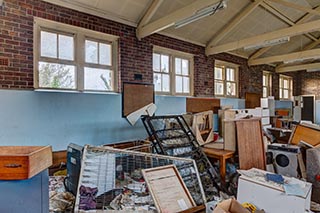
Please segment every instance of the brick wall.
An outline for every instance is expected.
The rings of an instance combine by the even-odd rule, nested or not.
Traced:
[[[8,88],[29,89],[33,89],[33,17],[39,17],[67,24],[81,27],[105,33],[116,35],[120,37],[119,42],[119,84],[124,81],[135,82],[134,75],[135,73],[144,75],[142,82],[153,83],[152,62],[152,51],[153,45],[156,45],[194,54],[194,94],[197,96],[213,96],[214,86],[214,60],[217,59],[234,63],[241,65],[240,66],[239,96],[243,99],[245,92],[251,92],[262,93],[262,70],[266,68],[262,66],[248,67],[246,59],[228,54],[220,54],[209,57],[205,56],[205,48],[194,44],[157,34],[145,38],[140,41],[136,39],[134,27],[129,26],[94,16],[72,10],[38,0],[4,0],[4,4],[0,9],[0,88]]]
[[[320,98],[320,83],[319,85],[320,79],[320,73],[318,72],[309,72],[301,71],[295,73],[297,84],[301,85],[298,88],[297,94],[300,95],[315,95],[317,100],[319,100]]]

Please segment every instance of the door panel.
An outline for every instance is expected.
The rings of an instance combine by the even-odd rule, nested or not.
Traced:
[[[303,106],[301,114],[301,119],[304,120],[312,121],[314,124],[314,96],[303,96]]]

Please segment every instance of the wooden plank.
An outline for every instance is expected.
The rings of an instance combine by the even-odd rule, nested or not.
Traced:
[[[220,99],[210,98],[186,98],[186,111],[189,113],[197,113],[211,110],[215,113],[217,113],[220,107]]]
[[[313,128],[305,125],[300,125],[297,125],[290,141],[290,143],[294,145],[298,145],[300,141],[304,141],[304,142],[309,144],[313,146],[320,144],[320,129]]]
[[[30,178],[52,165],[52,151],[51,146],[2,146],[0,149],[0,180],[21,180]]]
[[[260,119],[254,119],[246,119],[236,120],[237,137],[237,141],[239,158],[239,164],[240,168],[245,170],[255,168],[266,170],[266,163],[264,147],[262,135],[262,130],[261,123]]]
[[[209,110],[211,111],[207,111],[194,114],[193,117],[192,128],[194,133],[196,137],[197,142],[202,146],[203,145],[212,142],[214,138],[213,125],[213,111]]]
[[[247,108],[251,108],[260,107],[260,104],[261,94],[255,93],[245,93],[245,107]]]
[[[235,151],[236,149],[236,129],[235,122],[231,120],[224,120],[222,124],[223,124],[223,133],[224,145],[224,149],[227,150]]]
[[[122,105],[122,116],[125,117],[131,113],[149,104],[154,103],[154,85],[152,84],[138,83],[132,83],[124,82],[123,84]]]

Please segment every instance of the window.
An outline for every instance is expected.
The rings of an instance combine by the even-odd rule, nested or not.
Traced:
[[[214,81],[215,87],[215,96],[233,97],[237,97],[238,95],[238,70],[237,66],[232,64],[221,62],[216,61],[216,63],[214,71],[214,75],[215,83]]]
[[[265,98],[272,95],[272,74],[270,72],[264,71],[263,74],[263,97]]]
[[[117,77],[117,37],[85,29],[38,18],[35,18],[34,38],[35,44],[34,52],[35,82],[35,88],[48,89],[63,89],[83,91],[117,91]]]
[[[191,55],[189,55],[175,51],[162,48],[156,47],[153,54],[153,72],[155,88],[155,91],[162,94],[181,95],[192,95],[192,70],[193,60]]]
[[[287,76],[283,75],[280,75],[279,84],[279,93],[280,99],[291,99],[291,98],[293,95],[293,82],[292,77]]]

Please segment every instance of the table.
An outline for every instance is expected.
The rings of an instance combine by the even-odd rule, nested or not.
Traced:
[[[211,148],[207,148],[203,147],[202,149],[207,156],[207,157],[211,158],[218,159],[220,164],[220,173],[221,181],[224,182],[225,182],[226,168],[226,160],[234,157],[234,151],[218,149]]]

